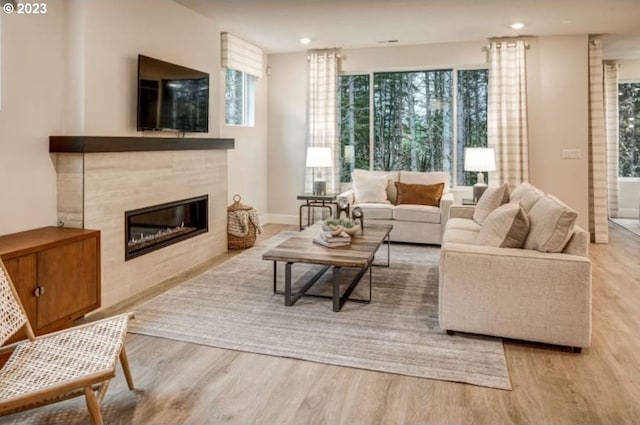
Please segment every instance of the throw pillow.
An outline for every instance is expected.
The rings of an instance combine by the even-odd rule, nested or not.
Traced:
[[[508,188],[507,182],[498,187],[486,189],[480,198],[477,204],[472,218],[479,224],[482,225],[489,214],[494,210],[504,203]]]
[[[534,186],[527,182],[523,182],[515,187],[511,194],[510,198],[510,202],[514,202],[518,201],[528,192],[534,190],[538,190],[538,189],[534,187]]]
[[[360,169],[355,169],[352,173],[352,182],[353,180],[353,175],[362,175],[366,176],[377,175],[385,175],[387,179],[387,185],[386,189],[387,193],[387,199],[390,203],[394,204],[397,198],[397,194],[394,182],[398,181],[399,173],[398,171],[385,171],[377,170],[373,171]]]
[[[387,196],[387,188],[388,180],[386,175],[382,174],[378,175],[370,174],[352,173],[352,179],[355,198],[355,203],[389,203]]]
[[[530,220],[525,210],[517,203],[507,203],[493,210],[486,218],[478,234],[477,244],[486,246],[508,248],[522,248],[525,242],[530,226]]]
[[[430,185],[416,184],[411,184],[395,182],[395,184],[397,191],[397,204],[409,204],[426,205],[439,207],[445,184],[444,182]]]
[[[534,205],[529,213],[530,222],[530,231],[523,248],[537,250],[543,252],[561,252],[573,234],[573,228],[577,219],[577,212],[566,205],[553,196],[547,195],[543,197]]]

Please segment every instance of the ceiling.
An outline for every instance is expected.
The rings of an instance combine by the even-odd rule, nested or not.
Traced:
[[[615,50],[618,56],[640,58],[640,0],[174,0],[218,22],[221,29],[262,47],[268,54],[326,48],[352,48],[388,45],[388,40],[397,40],[396,45],[487,40],[492,37],[559,35],[578,34],[605,34],[604,50]],[[509,25],[516,21],[524,22],[525,26],[522,30],[512,30]],[[313,40],[307,46],[299,43],[301,36]]]

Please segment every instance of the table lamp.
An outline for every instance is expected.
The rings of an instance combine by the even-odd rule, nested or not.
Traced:
[[[326,195],[326,182],[322,172],[322,168],[332,167],[333,163],[332,159],[331,148],[327,147],[309,147],[307,151],[306,166],[313,168],[312,172],[313,176],[313,195]],[[316,176],[316,169],[317,169],[318,173]]]
[[[467,171],[477,172],[477,182],[473,187],[473,199],[476,203],[488,187],[485,182],[483,172],[494,171],[496,170],[495,153],[493,148],[473,148],[469,147],[465,149],[464,170]]]

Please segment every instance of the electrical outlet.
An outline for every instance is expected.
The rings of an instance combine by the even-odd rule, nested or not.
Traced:
[[[580,159],[581,157],[581,149],[563,149],[562,152],[562,158],[565,159]]]

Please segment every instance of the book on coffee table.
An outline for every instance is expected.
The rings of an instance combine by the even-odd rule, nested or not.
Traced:
[[[351,237],[347,234],[343,232],[342,234],[338,235],[332,235],[329,233],[320,233],[319,237],[313,239],[313,242],[328,247],[340,247],[349,245],[351,242]]]

